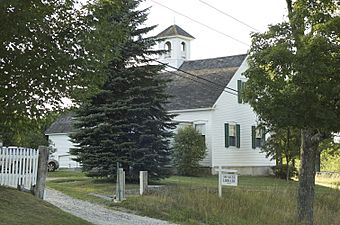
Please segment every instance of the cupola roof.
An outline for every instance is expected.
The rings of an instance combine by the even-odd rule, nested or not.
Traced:
[[[191,39],[195,39],[195,38],[180,27],[179,26],[174,24],[170,26],[163,31],[159,33],[156,37],[158,38],[162,38],[172,36],[183,36]]]

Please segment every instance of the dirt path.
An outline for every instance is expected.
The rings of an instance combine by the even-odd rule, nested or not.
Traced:
[[[58,191],[51,189],[46,189],[45,200],[65,211],[90,222],[94,224],[101,225],[171,225],[168,222],[146,217],[131,214],[108,209],[100,205],[72,198]]]

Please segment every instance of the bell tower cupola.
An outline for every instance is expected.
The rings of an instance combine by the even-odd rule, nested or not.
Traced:
[[[176,25],[172,25],[168,27],[168,28],[161,32],[156,36],[159,40],[158,42],[159,50],[168,50],[167,53],[161,55],[159,61],[160,61],[176,68],[180,67],[184,61],[190,59],[190,41],[196,38],[191,35],[178,26]]]

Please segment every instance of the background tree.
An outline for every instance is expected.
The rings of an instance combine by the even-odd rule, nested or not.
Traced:
[[[288,15],[289,21],[269,27],[268,31],[264,33],[257,33],[252,35],[252,44],[249,56],[249,68],[246,73],[248,80],[246,90],[246,98],[263,121],[278,127],[292,127],[301,129],[301,165],[299,178],[298,201],[298,217],[300,221],[304,221],[308,224],[313,224],[313,211],[315,172],[315,160],[319,144],[325,133],[340,130],[340,39],[340,21],[338,0],[323,0],[319,1],[313,0],[287,0]]]
[[[191,126],[187,126],[178,130],[178,131],[174,138],[174,152],[173,157],[174,164],[177,170],[177,173],[181,175],[197,175],[198,170],[200,166],[199,163],[205,157],[206,153],[206,147],[204,139],[202,139],[202,135]]]
[[[17,132],[17,130],[29,127],[32,121],[42,117],[49,111],[57,110],[63,107],[63,98],[79,97],[79,91],[76,96],[72,94],[76,89],[87,90],[94,84],[101,80],[100,73],[96,73],[96,79],[92,77],[96,63],[100,61],[99,58],[93,59],[92,48],[86,46],[89,27],[81,12],[75,8],[75,0],[53,0],[49,1],[33,0],[22,1],[18,0],[1,0],[0,5],[0,28],[1,32],[0,39],[0,132],[4,135]]]
[[[41,145],[47,146],[49,145],[47,137],[45,134],[45,130],[51,125],[58,115],[57,113],[49,113],[43,117],[35,120],[31,119],[32,120],[28,119],[25,121],[25,125],[20,126],[20,129],[12,129],[5,132],[1,135],[0,139],[3,143],[4,146],[19,146],[37,149]]]
[[[78,130],[72,137],[73,142],[78,146],[70,152],[77,156],[77,160],[82,163],[82,169],[90,173],[95,171],[95,176],[101,176],[114,175],[116,171],[116,162],[121,163],[129,178],[134,180],[138,179],[140,170],[147,170],[151,179],[159,179],[169,174],[168,164],[170,159],[169,138],[171,134],[170,129],[174,127],[171,121],[172,116],[168,115],[163,107],[167,100],[167,96],[164,91],[167,81],[159,74],[163,66],[151,65],[149,57],[160,52],[149,49],[156,43],[153,37],[145,38],[146,34],[154,28],[142,26],[147,18],[147,10],[137,10],[140,1],[129,0],[119,1],[97,1],[88,7],[97,22],[94,35],[102,34],[110,38],[107,44],[111,47],[112,57],[107,67],[107,79],[99,93],[90,98],[77,112],[76,119],[76,126]]]
[[[301,140],[300,142],[300,133],[298,129],[286,128],[280,128],[270,127],[269,131],[271,135],[266,141],[262,149],[266,154],[266,156],[276,161],[275,171],[275,175],[280,178],[288,180],[293,176],[298,175],[295,166],[295,159],[299,158]]]
[[[321,153],[320,158],[320,169],[321,171],[340,172],[340,143],[335,143],[333,138],[331,138],[323,140],[319,147]]]

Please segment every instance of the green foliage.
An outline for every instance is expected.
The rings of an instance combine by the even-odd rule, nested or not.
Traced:
[[[318,129],[336,131],[340,130],[340,102],[339,98],[340,88],[340,50],[339,46],[340,30],[340,19],[333,10],[337,7],[335,1],[323,1],[318,5],[309,6],[303,1],[295,1],[293,19],[289,22],[270,26],[268,32],[252,34],[252,44],[249,56],[249,68],[245,74],[249,79],[245,91],[245,97],[259,115],[262,120],[280,127],[293,126],[291,127]],[[306,22],[301,24],[296,24],[299,17],[305,18]],[[316,15],[320,16],[319,20],[315,19]],[[296,34],[302,32],[297,39]],[[299,30],[295,30],[297,25]]]
[[[324,141],[323,141],[320,146],[321,154],[320,158],[321,162],[321,171],[323,171],[340,172],[340,144],[336,143],[333,142],[333,139],[328,139]]]
[[[288,180],[292,178],[292,177],[296,177],[298,175],[298,171],[295,165],[289,164],[288,165],[288,171],[287,168],[287,164],[281,164],[281,166],[275,165],[277,166],[272,167],[273,171],[275,176],[279,178]]]
[[[272,159],[276,161],[276,165],[274,168],[274,174],[278,177],[289,180],[288,179],[296,175],[297,175],[297,170],[294,165],[295,159],[299,157],[300,151],[301,140],[300,139],[300,132],[298,129],[288,128],[279,128],[271,127],[269,131],[271,135],[266,141],[263,147],[262,146],[262,151],[266,153],[266,157],[270,157]]]
[[[49,145],[47,137],[45,135],[45,131],[52,123],[58,115],[57,113],[49,113],[43,117],[35,120],[33,119],[26,119],[25,124],[15,128],[17,129],[4,130],[0,138],[3,142],[3,146],[19,146],[37,149],[41,145],[47,146]]]
[[[95,37],[104,35],[112,54],[109,63],[105,65],[107,73],[107,79],[98,93],[93,96],[77,110],[75,127],[79,130],[71,136],[73,141],[78,146],[70,152],[77,156],[77,160],[82,163],[83,170],[94,176],[111,176],[116,174],[116,162],[120,163],[125,170],[127,179],[137,180],[139,176],[139,170],[148,170],[150,179],[159,179],[169,174],[168,164],[170,159],[169,138],[171,134],[170,130],[174,127],[171,121],[172,116],[168,115],[163,107],[167,100],[167,96],[164,91],[167,81],[159,75],[162,66],[150,65],[148,57],[160,53],[149,49],[156,43],[153,37],[145,38],[146,34],[154,28],[141,26],[145,21],[147,17],[146,11],[137,9],[139,1],[132,0],[122,1],[99,1],[89,6],[96,18],[95,30],[91,35]]]
[[[0,134],[7,135],[21,129],[28,129],[33,121],[43,117],[50,111],[54,111],[63,108],[63,98],[78,99],[86,93],[91,93],[92,87],[102,80],[100,72],[95,65],[102,61],[101,57],[94,58],[94,49],[87,45],[87,35],[90,29],[89,20],[83,17],[84,13],[75,7],[75,0],[53,0],[49,1],[33,0],[22,1],[18,0],[2,0],[0,4],[0,28],[1,32],[0,39]],[[97,40],[98,48],[101,42]],[[81,88],[81,92],[76,91]]]
[[[315,160],[318,153],[318,146],[325,134],[340,131],[340,50],[339,46],[340,36],[340,28],[339,5],[338,0],[322,0],[318,1],[312,0],[308,1],[302,0],[286,0],[289,20],[269,27],[268,32],[252,34],[252,45],[248,57],[249,69],[244,73],[248,80],[244,93],[245,100],[249,102],[261,120],[276,127],[283,128],[292,127],[301,129],[301,167],[299,179],[300,183],[298,194],[298,216],[300,221],[306,221],[307,225],[313,224],[313,211]]]
[[[177,133],[174,138],[174,152],[173,156],[174,164],[177,170],[177,173],[181,175],[197,175],[198,170],[200,166],[199,163],[200,160],[204,159],[206,152],[206,148],[204,139],[202,139],[202,135],[191,126],[186,126],[186,127],[179,129]]]

